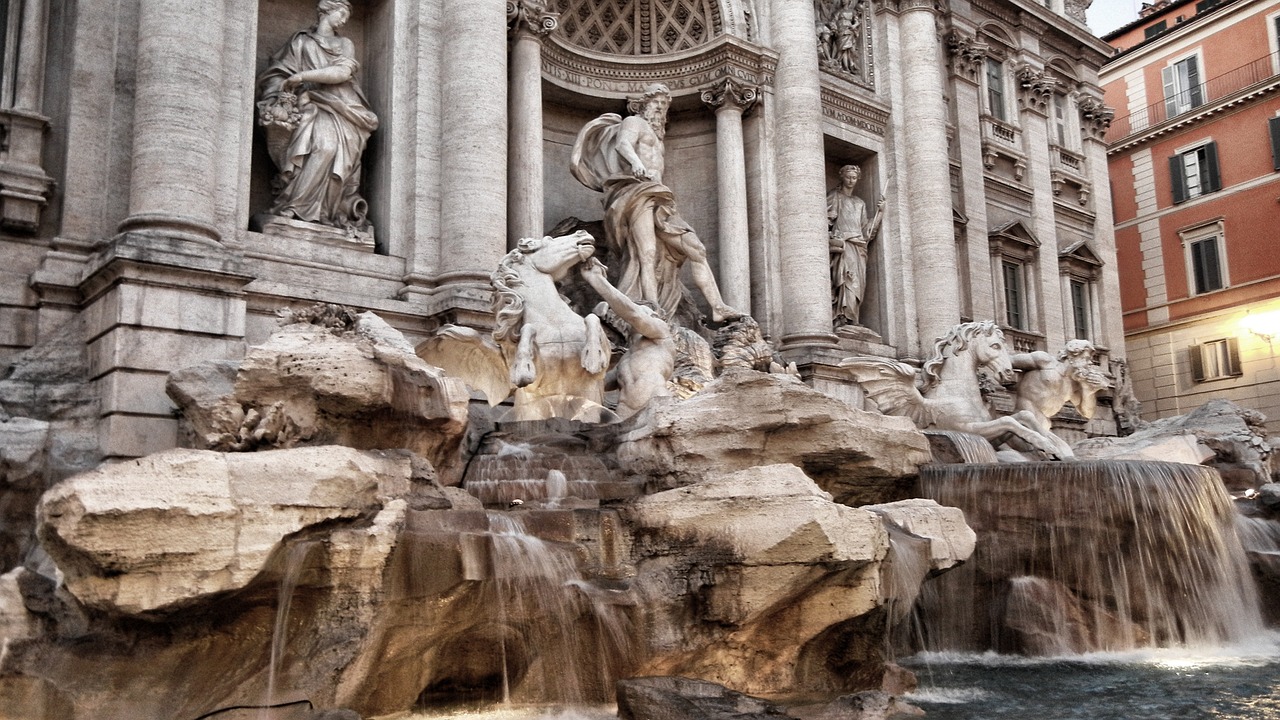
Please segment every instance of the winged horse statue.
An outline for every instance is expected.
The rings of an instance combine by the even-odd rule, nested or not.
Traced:
[[[597,315],[579,316],[566,302],[555,285],[574,268],[594,255],[594,238],[584,230],[566,236],[523,239],[505,256],[491,278],[494,294],[495,327],[490,337],[465,326],[445,325],[415,348],[421,358],[460,378],[484,394],[492,407],[498,405],[515,392],[513,407],[505,420],[529,420],[563,417],[591,422],[611,422],[618,417],[602,405],[605,377],[612,349]]]
[[[910,417],[919,428],[959,431],[978,435],[997,445],[1012,436],[1052,458],[1063,459],[1072,455],[1070,448],[1058,438],[1040,431],[1033,415],[1024,409],[1008,416],[995,416],[983,401],[977,370],[984,368],[992,372],[1001,383],[1010,383],[1014,377],[1012,361],[1003,333],[993,321],[961,323],[935,342],[933,356],[923,364],[918,377],[916,369],[901,362],[875,357],[850,357],[838,365],[848,371],[883,413]]]

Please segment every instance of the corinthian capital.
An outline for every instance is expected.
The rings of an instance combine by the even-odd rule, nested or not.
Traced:
[[[738,106],[746,114],[758,99],[758,87],[747,85],[731,77],[725,76],[711,86],[702,90],[701,95],[702,101],[712,107],[717,109],[723,105]]]
[[[552,11],[547,0],[507,0],[506,6],[509,34],[514,36],[522,32],[529,32],[539,36],[543,36],[555,30],[558,26],[559,13]]]

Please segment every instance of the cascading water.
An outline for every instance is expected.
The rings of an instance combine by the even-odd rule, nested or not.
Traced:
[[[583,578],[579,571],[577,553],[573,545],[545,540],[531,533],[525,521],[554,522],[564,511],[486,512],[488,531],[470,534],[463,555],[464,574],[475,583],[476,601],[472,606],[486,609],[482,616],[468,618],[472,624],[457,640],[476,649],[469,663],[491,667],[484,683],[494,691],[472,695],[475,699],[519,703],[594,703],[610,701],[613,685],[629,662],[631,635],[626,613],[629,602],[622,592],[605,588]],[[440,705],[424,697],[424,706]]]
[[[1050,655],[1156,646],[1214,647],[1247,639],[1263,631],[1257,595],[1235,527],[1235,510],[1213,469],[1172,463],[1074,462],[988,465],[936,465],[921,468],[922,493],[943,504],[960,507],[980,538],[974,558],[965,566],[927,584],[919,605],[921,644],[929,651],[998,651]]]
[[[318,543],[314,541],[302,541],[291,545],[287,548],[284,559],[284,566],[278,591],[275,617],[273,627],[268,673],[268,680],[265,703],[266,709],[276,704],[277,680],[288,639],[288,620],[292,601],[308,555]],[[265,708],[259,714],[260,720],[272,717]]]

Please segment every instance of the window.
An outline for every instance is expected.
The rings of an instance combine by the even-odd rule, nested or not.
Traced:
[[[1202,145],[1180,152],[1170,158],[1170,168],[1172,195],[1175,204],[1221,189],[1221,181],[1215,142],[1208,142]]]
[[[1240,376],[1242,374],[1237,337],[1228,337],[1190,346],[1189,351],[1192,378],[1195,382],[1202,382]]]
[[[1078,339],[1090,339],[1090,325],[1089,288],[1086,282],[1078,280],[1071,280],[1069,284],[1074,337]]]
[[[1167,21],[1162,20],[1144,28],[1144,39],[1148,39],[1164,32],[1167,28]]]
[[[1195,11],[1197,15],[1208,11],[1220,4],[1222,0],[1203,0],[1195,5]]]
[[[1005,296],[1006,324],[1010,327],[1017,329],[1026,329],[1025,294],[1024,272],[1022,264],[1005,259],[1002,263]]]
[[[1168,119],[1202,105],[1204,101],[1203,85],[1201,84],[1197,56],[1193,55],[1164,68],[1162,72],[1166,113]]]
[[[1212,237],[1192,242],[1189,247],[1193,272],[1194,288],[1195,294],[1203,294],[1224,288],[1219,257],[1218,238]]]
[[[1053,116],[1054,130],[1057,144],[1061,147],[1068,147],[1068,127],[1067,123],[1068,113],[1068,100],[1065,94],[1054,94],[1053,98],[1054,118]]]
[[[999,60],[989,57],[986,61],[987,110],[990,115],[1001,121],[1007,121],[1005,106],[1004,77],[1003,65]]]
[[[1185,253],[1188,290],[1189,295],[1199,295],[1223,289],[1229,286],[1227,257],[1225,253],[1224,236],[1224,220],[1220,218],[1179,232]]]
[[[1280,117],[1274,117],[1268,120],[1272,152],[1273,154],[1273,169],[1280,171]]]

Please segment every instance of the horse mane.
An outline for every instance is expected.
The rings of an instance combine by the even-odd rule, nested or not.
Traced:
[[[964,350],[975,337],[997,335],[1003,337],[1003,333],[994,321],[976,321],[956,325],[945,335],[936,340],[932,357],[923,364],[924,389],[928,389],[940,382],[942,366],[948,358],[953,357],[959,352]]]
[[[542,238],[526,238],[519,241],[516,248],[509,252],[501,261],[497,269],[489,276],[495,292],[492,305],[496,318],[493,336],[496,341],[518,342],[525,312],[525,301],[516,289],[524,285],[519,269],[525,263],[525,256],[542,248]]]

